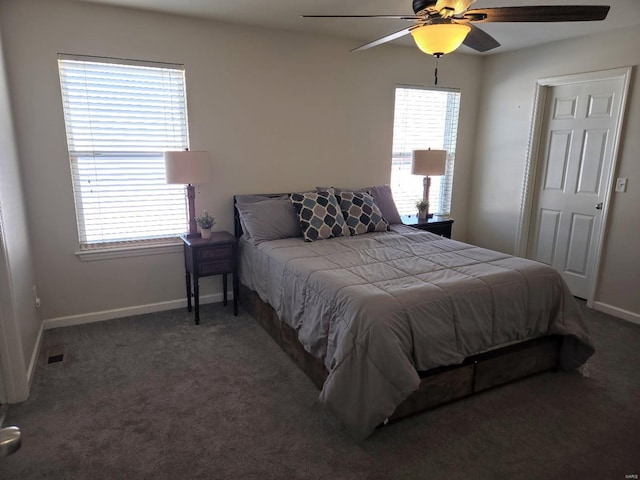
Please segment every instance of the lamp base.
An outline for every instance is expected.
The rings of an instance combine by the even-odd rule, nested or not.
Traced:
[[[195,190],[194,185],[188,183],[187,188],[188,207],[189,215],[189,231],[188,238],[199,237],[200,235],[197,230],[197,223],[195,219]]]

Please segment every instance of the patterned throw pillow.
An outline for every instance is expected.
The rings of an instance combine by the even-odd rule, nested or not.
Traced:
[[[370,194],[363,192],[343,192],[337,195],[339,200],[341,209],[347,225],[352,235],[356,235],[371,232],[388,230],[388,223],[383,217],[373,198]]]
[[[402,224],[402,221],[397,209],[390,186],[388,185],[379,185],[364,188],[360,191],[365,191],[372,195],[376,204],[379,208],[386,221],[390,224]]]
[[[304,239],[309,242],[316,240],[342,236],[349,236],[349,229],[345,223],[337,198],[333,193],[326,191],[317,192],[295,193],[291,194],[290,200],[297,212]]]
[[[339,195],[344,192],[365,192],[370,194],[373,198],[384,218],[389,224],[401,224],[403,223],[396,206],[390,186],[386,184],[384,185],[379,185],[357,189],[337,187],[316,187],[317,192],[318,191],[324,190],[333,192],[334,194]]]

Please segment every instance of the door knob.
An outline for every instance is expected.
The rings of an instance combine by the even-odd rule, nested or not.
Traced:
[[[10,427],[0,428],[0,458],[7,456],[13,453],[19,449],[21,445],[21,433],[18,427],[12,426]]]
[[[601,210],[603,207],[603,203],[602,202],[598,203],[595,207],[596,209]]]

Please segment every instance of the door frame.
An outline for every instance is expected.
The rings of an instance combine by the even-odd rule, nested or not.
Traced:
[[[542,130],[544,122],[546,100],[549,91],[552,87],[593,81],[623,79],[622,95],[619,115],[616,121],[616,134],[613,139],[612,160],[611,168],[606,177],[605,198],[602,213],[601,229],[594,243],[596,254],[594,261],[594,267],[588,291],[587,306],[592,307],[594,303],[601,263],[602,248],[607,227],[607,220],[617,166],[620,140],[631,78],[632,66],[613,69],[541,78],[536,80],[531,125],[525,163],[525,171],[522,192],[518,227],[516,233],[515,254],[525,258],[530,239],[533,203],[536,197],[536,184],[539,156],[543,134]]]
[[[4,381],[3,363],[4,365],[3,359],[1,354],[0,356],[0,406],[4,404],[8,403],[8,396],[6,392],[5,379]],[[3,338],[5,337],[3,325],[3,320],[1,310],[0,311],[0,334]],[[0,346],[0,353],[6,349]],[[0,420],[0,426],[3,424]]]
[[[0,393],[0,403],[14,403],[28,399],[29,394],[29,378],[23,352],[21,339],[18,330],[17,320],[15,317],[13,291],[11,277],[11,272],[8,262],[8,256],[6,250],[4,231],[4,221],[0,204],[0,370],[0,379],[3,383]]]

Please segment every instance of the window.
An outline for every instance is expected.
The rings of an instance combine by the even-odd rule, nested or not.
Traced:
[[[188,147],[184,68],[179,65],[156,64],[89,57],[59,55],[58,61],[80,245],[81,250],[99,247],[146,243],[177,236],[187,230],[187,207],[184,185],[166,185],[163,154],[167,150],[182,150]]]
[[[416,201],[423,198],[423,176],[411,175],[411,165],[412,151],[419,149],[440,149],[448,151],[445,176],[432,176],[429,199],[429,212],[441,215],[448,215],[450,211],[460,97],[459,91],[447,89],[437,89],[407,86],[396,87],[391,182],[394,199],[400,215],[416,214]]]

